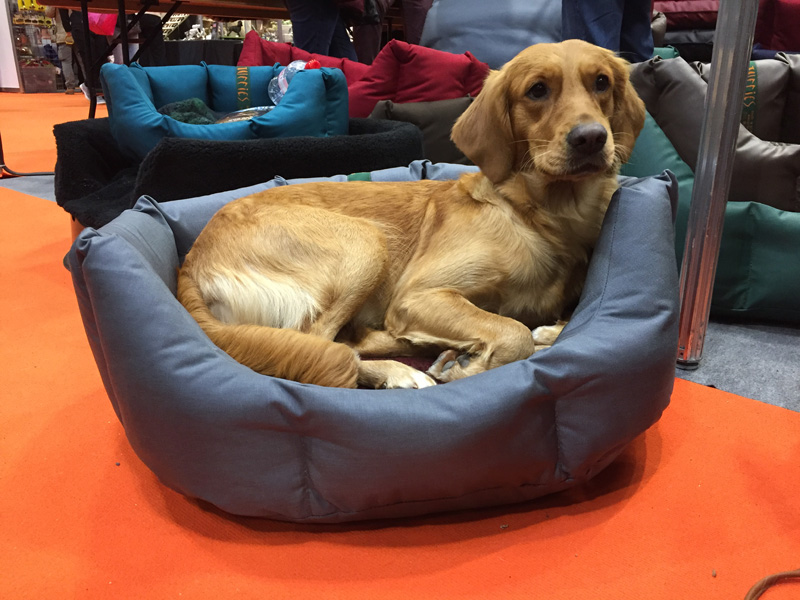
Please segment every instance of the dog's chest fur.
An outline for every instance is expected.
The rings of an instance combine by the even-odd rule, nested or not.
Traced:
[[[536,190],[527,185],[510,187],[500,191],[481,181],[472,193],[487,205],[487,214],[481,218],[495,222],[496,235],[504,240],[490,260],[498,267],[494,285],[474,295],[473,302],[482,308],[517,319],[532,327],[563,317],[564,312],[573,308],[580,295],[591,252],[596,242],[610,197],[617,183],[613,179],[590,184],[567,184]]]

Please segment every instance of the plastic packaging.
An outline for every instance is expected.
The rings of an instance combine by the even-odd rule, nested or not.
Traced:
[[[315,60],[307,61],[298,60],[293,61],[279,72],[278,76],[272,78],[268,85],[268,93],[270,98],[275,105],[279,104],[285,94],[294,75],[299,71],[307,69],[316,69],[320,68],[320,63]]]

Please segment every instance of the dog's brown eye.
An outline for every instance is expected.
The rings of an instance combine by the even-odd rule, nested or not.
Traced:
[[[548,96],[549,90],[547,86],[543,82],[538,82],[531,87],[527,93],[528,96],[533,99],[540,100],[545,98]]]
[[[604,92],[608,90],[610,86],[610,81],[608,76],[602,74],[597,76],[595,83],[595,90],[598,92]]]

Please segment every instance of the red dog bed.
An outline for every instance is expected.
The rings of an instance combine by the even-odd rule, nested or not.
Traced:
[[[669,30],[714,29],[716,23],[719,6],[719,0],[669,0],[661,1],[657,0],[653,3],[654,10],[665,13]]]
[[[351,117],[368,117],[379,100],[390,100],[399,103],[434,101],[478,95],[489,70],[489,65],[476,59],[471,53],[455,54],[393,40],[384,46],[371,65],[365,65],[353,61],[308,53],[288,44],[263,40],[254,32],[249,32],[245,39],[238,66],[285,65],[294,60],[304,60],[317,59],[323,67],[334,67],[342,69],[347,80],[349,92],[349,113]]]
[[[772,50],[794,52],[800,51],[800,0],[760,0],[757,24],[755,35],[755,41],[765,48]]]

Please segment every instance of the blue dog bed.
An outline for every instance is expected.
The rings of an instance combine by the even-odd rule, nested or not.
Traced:
[[[606,467],[633,439],[658,420],[669,401],[673,385],[679,303],[672,227],[677,188],[671,173],[656,177],[624,179],[609,208],[578,309],[555,344],[531,357],[463,380],[420,390],[348,390],[319,387],[260,375],[234,361],[209,340],[175,297],[177,267],[205,223],[226,201],[288,181],[277,180],[240,190],[159,205],[147,197],[100,230],[85,229],[70,250],[68,261],[87,334],[108,394],[134,451],[164,484],[187,496],[202,499],[230,513],[301,522],[335,522],[403,516],[520,502],[568,488],[589,479]],[[417,162],[408,167],[371,173],[372,180],[448,179],[471,167]]]
[[[127,156],[141,160],[164,137],[191,138],[209,140],[241,140],[297,136],[322,137],[347,134],[349,121],[347,84],[343,74],[339,69],[324,68],[297,72],[280,103],[270,112],[245,121],[209,124],[186,123],[161,113],[158,109],[183,100],[197,98],[216,113],[228,113],[247,108],[273,105],[268,93],[268,82],[282,70],[282,66],[240,67],[217,65],[187,65],[160,67],[127,66],[108,63],[102,66],[100,77],[107,104],[112,133],[119,146]]]

